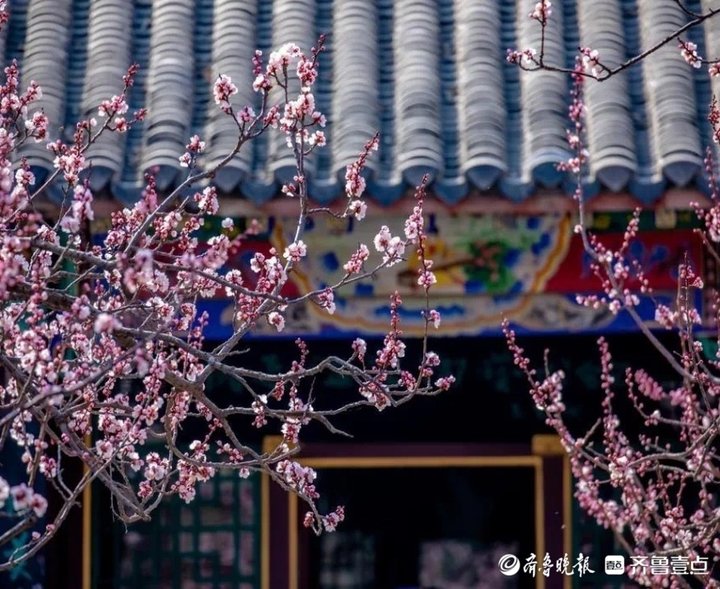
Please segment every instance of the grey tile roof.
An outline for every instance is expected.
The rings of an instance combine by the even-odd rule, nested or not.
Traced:
[[[21,59],[25,80],[36,79],[44,86],[43,109],[70,134],[74,120],[91,114],[101,99],[117,92],[123,70],[134,60],[142,67],[130,106],[147,106],[150,113],[144,125],[125,136],[109,136],[96,147],[92,183],[125,202],[138,197],[144,169],[157,168],[160,187],[169,188],[184,174],[177,159],[188,137],[197,132],[208,142],[208,161],[217,161],[234,142],[233,127],[215,108],[210,96],[212,80],[221,72],[230,75],[239,87],[238,103],[252,102],[250,59],[256,46],[265,50],[292,40],[307,48],[322,33],[329,33],[328,51],[322,56],[316,102],[328,116],[329,146],[311,162],[310,193],[324,203],[341,196],[343,170],[370,134],[381,131],[381,152],[370,168],[369,195],[385,204],[398,199],[429,170],[436,195],[450,203],[488,193],[519,201],[544,188],[570,188],[570,179],[554,168],[567,154],[565,139],[568,80],[563,74],[522,72],[504,61],[507,47],[539,47],[539,27],[527,17],[534,0],[11,0],[9,29],[0,38],[5,57]],[[703,113],[712,89],[704,74],[685,65],[674,42],[638,67],[604,83],[588,84],[589,146],[593,155],[588,191],[627,191],[646,203],[660,197],[667,187],[702,185],[702,153],[710,137]],[[571,66],[577,45],[591,45],[612,66],[674,30],[686,20],[674,0],[555,0],[546,51],[548,61]],[[215,179],[223,191],[260,203],[274,197],[293,165],[281,139],[263,138],[241,154]],[[30,146],[25,153],[39,172],[51,168],[51,155],[40,146]],[[707,23],[708,48],[720,56],[720,20]],[[703,30],[689,36],[705,51]],[[701,0],[705,8],[719,2]],[[699,0],[689,6],[701,9]]]

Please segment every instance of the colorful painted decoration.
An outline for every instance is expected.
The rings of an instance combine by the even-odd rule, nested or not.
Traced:
[[[432,292],[434,304],[443,317],[442,336],[498,334],[501,320],[505,316],[522,332],[568,332],[633,329],[632,321],[622,314],[614,316],[603,310],[595,310],[576,304],[575,294],[600,292],[599,286],[579,237],[572,232],[573,221],[568,214],[549,214],[540,216],[488,215],[429,216],[429,247],[438,281]],[[311,300],[295,308],[281,337],[300,335],[383,334],[387,329],[389,295],[396,290],[403,296],[403,331],[409,335],[419,335],[424,325],[421,320],[422,290],[417,284],[418,259],[410,252],[405,262],[379,273],[374,279],[358,282],[336,295],[336,310],[332,315]],[[294,298],[336,283],[343,276],[343,266],[360,243],[372,243],[377,223],[359,224],[329,217],[312,219],[304,236],[308,252],[312,252],[290,276],[282,295]],[[688,221],[671,229],[659,229],[653,222],[640,233],[640,238],[631,246],[631,254],[643,267],[655,293],[655,300],[673,297],[677,266],[686,254],[698,268],[702,265],[702,246]],[[246,241],[230,261],[229,267],[240,269],[247,284],[255,278],[249,263],[255,252],[283,251],[289,242],[294,220],[271,216],[263,222],[264,232]],[[217,298],[203,302],[199,308],[209,311],[210,321],[206,333],[210,339],[228,334],[233,313],[231,302],[219,290]],[[618,247],[623,238],[623,215],[601,215],[594,219],[594,228],[609,247]],[[649,321],[655,316],[651,300],[645,300],[639,309]],[[393,234],[402,230],[403,217],[385,219]],[[277,337],[277,333],[261,324],[257,325],[262,336]],[[220,219],[209,219],[202,233],[210,230]],[[242,229],[243,219],[234,224]],[[372,253],[367,268],[373,263]]]

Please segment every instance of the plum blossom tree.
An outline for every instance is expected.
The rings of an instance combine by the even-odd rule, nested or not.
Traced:
[[[573,155],[559,166],[578,179],[574,197],[579,211],[575,231],[580,235],[599,286],[600,295],[578,296],[578,304],[607,309],[610,314],[627,313],[677,377],[674,386],[664,386],[651,375],[652,367],[627,368],[622,376],[615,373],[610,347],[604,338],[598,339],[600,382],[603,398],[598,418],[589,430],[576,434],[568,424],[563,386],[565,374],[551,369],[551,359],[547,353],[543,371],[533,366],[507,320],[502,326],[517,367],[525,373],[534,404],[545,414],[546,423],[557,432],[568,455],[575,484],[575,496],[581,508],[605,528],[612,530],[619,545],[631,556],[682,563],[706,558],[710,566],[677,568],[630,567],[627,571],[635,582],[648,587],[720,587],[717,571],[720,553],[720,352],[708,353],[697,333],[704,328],[713,329],[720,340],[720,296],[713,290],[710,317],[704,319],[697,305],[699,291],[707,291],[700,271],[686,258],[678,269],[677,293],[670,304],[654,293],[641,264],[631,256],[630,245],[639,233],[639,209],[630,219],[621,246],[611,249],[589,230],[585,213],[582,181],[590,155],[585,147],[583,82],[589,78],[602,81],[645,58],[662,45],[671,42],[692,27],[717,14],[717,9],[699,15],[686,10],[689,23],[660,43],[615,68],[604,65],[596,49],[580,47],[574,69],[557,68],[545,62],[543,54],[530,48],[508,51],[508,60],[526,69],[564,71],[572,75],[573,87],[569,112],[571,124],[567,137]],[[705,160],[713,204],[705,210],[693,203],[701,227],[696,231],[711,257],[720,262],[716,247],[720,238],[720,197],[711,148]],[[706,65],[710,76],[718,75],[717,63],[699,56],[696,44],[679,40],[681,57],[695,69]],[[529,15],[542,26],[543,38],[551,12],[551,2],[542,0]],[[642,298],[654,300],[656,329],[651,329],[637,309]],[[720,111],[714,99],[708,114],[716,144],[720,137]],[[677,348],[668,346],[657,330],[667,330],[674,334]],[[632,407],[633,411],[618,409],[624,403]]]
[[[427,348],[428,331],[440,325],[440,314],[430,307],[428,293],[435,280],[426,252],[423,207],[425,181],[416,190],[416,205],[399,236],[383,225],[372,244],[360,244],[343,267],[344,273],[336,284],[291,298],[283,287],[309,252],[302,236],[309,217],[322,214],[361,221],[366,213],[364,168],[379,139],[370,137],[346,173],[346,205],[338,209],[312,207],[306,184],[306,158],[326,143],[324,115],[316,110],[313,91],[323,39],[307,53],[291,43],[264,57],[258,50],[252,60],[258,104],[235,106],[236,85],[222,74],[211,87],[215,105],[236,124],[237,143],[218,165],[206,168],[201,160],[205,144],[199,136],[191,137],[179,159],[188,174],[176,189],[161,195],[150,172],[140,201],[112,215],[110,230],[100,243],[88,239],[86,226],[94,218],[93,197],[86,175],[92,164],[92,146],[103,134],[124,133],[146,117],[143,108],[130,112],[127,97],[138,67],[129,67],[121,92],[98,105],[97,117],[79,121],[71,143],[50,137],[48,117],[32,107],[42,88],[33,80],[22,90],[18,64],[8,64],[0,94],[0,360],[5,379],[0,389],[0,449],[15,449],[25,467],[23,480],[13,480],[0,469],[0,507],[7,524],[0,536],[0,546],[14,544],[0,567],[4,571],[33,556],[53,535],[87,486],[95,481],[109,489],[114,516],[127,523],[148,519],[161,501],[172,494],[192,502],[197,486],[227,468],[244,477],[258,470],[307,503],[306,525],[317,532],[334,530],[345,515],[341,506],[329,514],[317,511],[316,473],[294,459],[304,427],[313,421],[338,434],[332,418],[348,410],[368,405],[379,410],[449,389],[454,378],[437,376],[438,356]],[[400,295],[392,295],[388,334],[375,352],[359,337],[342,352],[311,364],[308,343],[297,339],[297,356],[277,373],[242,364],[241,345],[258,324],[266,323],[281,332],[292,305],[312,303],[333,314],[335,291],[400,262],[407,253],[419,257],[418,283],[426,299],[423,355],[414,364],[406,357],[399,316]],[[258,227],[254,223],[241,232],[226,218],[220,231],[201,245],[196,234],[205,217],[219,213],[218,193],[211,182],[214,173],[262,133],[281,133],[295,158],[296,175],[281,191],[298,206],[293,241],[283,250],[252,258],[253,280],[226,266],[228,259]],[[233,334],[211,347],[202,334],[209,317],[197,310],[202,298],[225,296],[234,306]],[[324,373],[340,374],[358,391],[353,401],[322,400],[323,409],[316,409],[312,380]],[[55,170],[40,186],[22,153],[23,144],[42,141],[55,156]],[[246,443],[248,427],[282,433],[282,443],[266,454]],[[214,373],[237,382],[243,391],[230,400],[218,398],[205,384]],[[51,214],[37,205],[50,182],[63,182],[65,199]],[[81,461],[85,472],[76,484],[64,477],[67,461]],[[39,489],[42,481],[63,503],[57,513],[49,513],[47,497]],[[7,20],[4,3],[0,3],[0,23]],[[189,440],[183,432],[201,430]]]

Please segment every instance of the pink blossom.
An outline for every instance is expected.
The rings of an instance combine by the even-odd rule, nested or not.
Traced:
[[[303,56],[301,56],[297,64],[296,73],[301,82],[305,86],[311,86],[315,81],[317,77],[317,69],[313,66],[313,61]]]
[[[440,359],[437,353],[433,352],[427,352],[425,356],[425,361],[428,366],[438,367],[440,363]]]
[[[584,70],[596,78],[600,76],[601,68],[599,58],[599,53],[597,50],[587,47],[583,47],[579,50],[582,56],[582,63]]]
[[[72,209],[75,216],[82,219],[94,220],[94,211],[92,206],[93,200],[93,195],[87,183],[75,186],[73,193],[73,198]]]
[[[277,75],[283,72],[284,68],[288,66],[293,57],[299,57],[301,54],[300,48],[294,43],[286,43],[277,50],[270,53],[268,61],[267,70],[268,75]]]
[[[384,251],[383,262],[390,266],[400,262],[405,250],[405,244],[400,237],[396,236],[391,238],[387,246]]]
[[[217,196],[217,192],[214,186],[209,186],[203,189],[202,193],[196,193],[193,197],[201,213],[205,213],[213,215],[217,213],[219,209],[219,204]]]
[[[33,490],[24,483],[10,487],[10,495],[12,496],[13,508],[16,511],[23,511],[31,506],[31,503],[33,495]]]
[[[251,260],[251,268],[253,272],[258,273],[262,271],[265,266],[265,257],[261,252],[257,252]]]
[[[213,88],[213,95],[215,103],[224,111],[229,111],[231,107],[229,101],[232,96],[237,93],[238,89],[233,83],[230,77],[224,74],[221,74],[216,81]]]
[[[49,121],[48,117],[42,111],[38,111],[33,114],[32,118],[25,121],[25,127],[28,132],[34,139],[37,142],[43,141],[47,136]]]
[[[350,259],[343,267],[346,273],[351,274],[356,274],[361,273],[364,262],[369,258],[369,250],[365,244],[360,244],[357,249],[352,255]]]
[[[348,205],[348,213],[355,217],[355,219],[359,221],[364,219],[366,215],[367,207],[366,203],[361,200],[352,200]]]
[[[534,9],[529,15],[529,17],[540,22],[541,22],[543,25],[552,14],[552,3],[548,0],[539,0],[535,5]]]
[[[323,291],[317,295],[317,299],[318,303],[322,308],[326,309],[329,314],[333,315],[336,309],[336,305],[334,301],[334,294],[332,289],[328,288]]]
[[[331,532],[335,531],[339,523],[343,521],[345,517],[344,506],[338,506],[334,511],[328,514],[322,518],[322,524],[326,532]]]
[[[681,49],[681,54],[684,60],[694,68],[700,68],[702,65],[702,59],[699,55],[697,51],[697,47],[696,43],[679,40],[679,45]]]
[[[448,376],[446,377],[442,377],[436,380],[435,385],[438,389],[445,391],[449,390],[455,382],[455,376]]]
[[[417,243],[424,226],[424,220],[422,214],[422,210],[420,206],[415,206],[412,215],[405,221],[404,232],[407,240],[411,243]]]
[[[366,182],[360,171],[356,165],[352,164],[347,166],[345,178],[346,178],[345,192],[349,198],[355,198],[359,197],[364,193],[366,186]]]
[[[157,452],[150,452],[145,459],[145,466],[144,475],[147,481],[161,481],[167,476],[169,463],[167,458],[161,458]]]
[[[117,95],[112,97],[110,100],[106,100],[102,102],[98,110],[98,116],[103,117],[111,117],[115,115],[121,115],[126,113],[128,109],[128,106],[125,100],[125,97],[121,95]]]
[[[305,515],[303,521],[303,526],[307,528],[308,528],[312,526],[314,522],[314,514],[312,511],[308,511]]]
[[[16,183],[21,184],[25,186],[31,186],[35,184],[35,177],[33,173],[28,169],[21,168],[16,171],[15,175],[15,179]]]
[[[205,142],[201,140],[197,134],[192,136],[189,142],[186,146],[187,150],[192,153],[202,153],[205,148]]]
[[[39,468],[40,472],[49,478],[54,478],[57,474],[57,461],[54,459],[44,455],[40,459]]]
[[[311,134],[308,138],[308,144],[312,146],[322,147],[326,145],[327,141],[324,131],[317,130]]]
[[[302,240],[298,240],[298,241],[291,244],[286,247],[283,256],[286,260],[291,261],[295,263],[300,261],[300,260],[307,255],[307,246]]]
[[[66,182],[73,186],[79,181],[79,173],[86,167],[85,156],[76,149],[72,149],[67,153],[56,157],[54,161],[54,166],[58,169],[62,171]]]
[[[256,118],[256,114],[252,107],[244,106],[239,111],[237,115],[238,122],[247,124],[251,122]]]
[[[280,332],[284,330],[285,324],[285,318],[281,313],[277,312],[271,312],[268,316],[268,323],[276,328],[277,331]]]
[[[99,334],[107,333],[111,333],[115,328],[119,326],[118,322],[111,314],[105,313],[100,313],[97,317],[94,324],[94,331]]]
[[[283,477],[285,483],[295,490],[312,498],[317,498],[318,495],[313,484],[317,476],[315,471],[309,467],[304,467],[297,462],[289,460],[282,460],[276,464],[276,472]]]
[[[274,128],[278,126],[280,118],[279,110],[277,106],[271,106],[268,110],[263,120],[264,124]]]
[[[42,496],[36,493],[32,493],[31,497],[27,505],[32,509],[36,517],[40,518],[44,516],[47,510],[48,504],[47,500]]]
[[[418,278],[418,285],[426,289],[437,282],[436,277],[434,273],[428,270],[422,270]]]
[[[389,397],[376,383],[369,383],[368,385],[360,387],[359,391],[362,396],[379,411],[383,411],[389,404]]]
[[[375,247],[376,251],[383,253],[390,246],[390,242],[392,238],[389,228],[384,224],[374,238],[373,243]]]
[[[439,328],[441,321],[441,316],[439,312],[435,309],[431,309],[428,313],[427,318],[429,322],[431,322],[436,329]]]
[[[261,73],[256,75],[252,87],[255,92],[268,92],[272,86],[269,77]]]
[[[352,344],[352,348],[353,352],[358,358],[362,362],[364,359],[367,350],[367,346],[366,341],[360,338],[356,338]]]

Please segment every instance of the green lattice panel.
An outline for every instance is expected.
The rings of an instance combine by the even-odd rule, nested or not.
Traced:
[[[176,498],[168,501],[154,512],[152,522],[131,527],[122,535],[118,552],[118,589],[258,589],[260,585],[260,510],[259,477],[253,475],[246,481],[231,473],[217,474],[210,482],[198,486],[196,498],[189,505]]]

